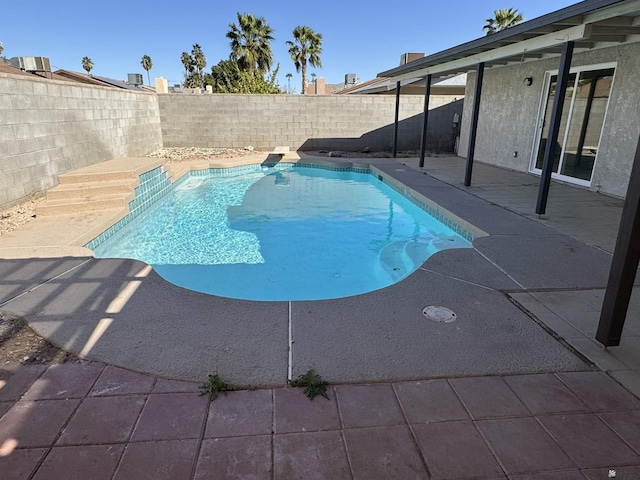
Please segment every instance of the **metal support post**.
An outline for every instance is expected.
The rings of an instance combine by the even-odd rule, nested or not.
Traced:
[[[568,41],[563,46],[551,116],[548,139],[545,148],[541,177],[536,208],[536,213],[542,216],[546,211],[546,207],[555,154],[556,144],[557,143],[568,79],[574,45],[574,41]]]
[[[608,281],[596,335],[596,339],[605,346],[615,346],[619,345],[640,258],[640,135],[634,159],[621,218]]]
[[[473,107],[471,121],[466,168],[464,185],[468,187],[471,183],[476,137],[477,128],[481,94],[485,62],[480,62],[476,68],[476,80],[475,85]]]
[[[393,151],[393,155],[392,153],[393,159],[397,157],[398,132],[399,117],[400,99],[400,95],[401,83],[399,80],[396,84],[396,92],[395,115],[394,128]]]
[[[424,163],[426,150],[426,144],[427,132],[428,118],[429,102],[430,96],[432,75],[428,73],[426,80],[424,98],[423,129],[422,127],[421,143],[419,165],[420,168],[424,167]]]

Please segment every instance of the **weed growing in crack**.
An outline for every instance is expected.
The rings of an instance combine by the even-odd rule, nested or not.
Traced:
[[[220,393],[225,393],[231,391],[235,391],[238,389],[235,385],[225,382],[220,378],[218,374],[213,375],[209,375],[207,380],[204,384],[199,387],[201,391],[200,395],[209,395],[211,401],[215,400]]]
[[[314,369],[310,369],[306,373],[301,375],[295,380],[290,380],[290,385],[293,387],[304,387],[304,393],[311,401],[318,395],[320,395],[328,400],[330,400],[326,392],[326,387],[330,384],[322,379],[321,376],[314,371]]]

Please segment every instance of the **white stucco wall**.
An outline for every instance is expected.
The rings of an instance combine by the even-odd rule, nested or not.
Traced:
[[[537,119],[543,92],[545,71],[558,69],[559,57],[505,67],[485,70],[484,75],[474,158],[479,161],[521,171],[528,171],[534,143]],[[632,163],[640,132],[640,89],[638,82],[640,75],[640,42],[592,51],[573,54],[572,67],[617,62],[617,67],[590,189],[621,197],[625,195]],[[473,101],[476,74],[469,74],[467,82],[458,154],[462,156],[467,156],[471,112]],[[524,77],[533,77],[533,84],[528,87],[523,84]],[[519,152],[517,158],[512,155],[515,151]]]

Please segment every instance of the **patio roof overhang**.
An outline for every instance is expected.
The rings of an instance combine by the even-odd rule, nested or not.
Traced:
[[[476,75],[464,186],[470,186],[477,125],[484,70],[549,58],[559,57],[559,70],[542,170],[536,214],[544,215],[553,165],[552,156],[558,133],[569,71],[573,54],[628,43],[640,42],[640,0],[587,0],[504,30],[379,73],[377,77],[385,77],[396,84],[396,115],[394,135],[394,159],[396,154],[400,84],[409,79],[426,78],[425,101],[420,168],[424,163],[424,140],[427,128],[429,87],[432,79],[475,71]],[[606,347],[619,345],[640,258],[640,187],[640,140],[639,136],[620,224],[596,339]]]
[[[475,70],[478,64],[483,63],[486,69],[548,58],[561,57],[562,45],[569,41],[574,42],[574,53],[618,45],[623,43],[640,42],[640,0],[587,0],[582,2],[520,24],[497,33],[480,38],[379,73],[377,77],[386,77],[395,82],[430,75],[434,78],[451,76],[469,72]]]

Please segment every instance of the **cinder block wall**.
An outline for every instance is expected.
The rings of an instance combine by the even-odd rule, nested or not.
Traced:
[[[161,147],[162,140],[157,99],[155,95],[103,87],[76,84],[0,73],[0,208],[6,208],[43,192],[57,184],[57,175],[81,167],[120,156],[140,156]]]
[[[288,146],[292,149],[312,150],[325,149],[356,151],[366,147],[375,151],[392,149],[395,109],[395,96],[379,95],[310,96],[294,95],[168,95],[158,96],[164,147],[218,147],[241,148],[250,145],[259,150],[270,150],[277,146]],[[462,114],[462,102],[449,98],[431,98],[427,144],[430,149],[451,150],[452,140],[451,123],[454,113]],[[401,100],[399,116],[399,149],[419,149],[424,101],[423,96],[403,96]]]
[[[142,156],[163,146],[241,148],[250,145],[260,150],[270,150],[277,146],[288,146],[292,149],[360,150],[368,146],[372,151],[392,150],[395,107],[395,95],[314,96],[288,95],[159,95],[0,73],[0,208],[6,208],[43,193],[57,184],[58,175],[80,167],[123,156]],[[462,102],[446,96],[431,96],[427,145],[432,150],[451,151],[453,142],[451,124],[454,113],[462,113]],[[402,150],[417,150],[421,141],[423,96],[405,96],[401,98],[398,147]]]

